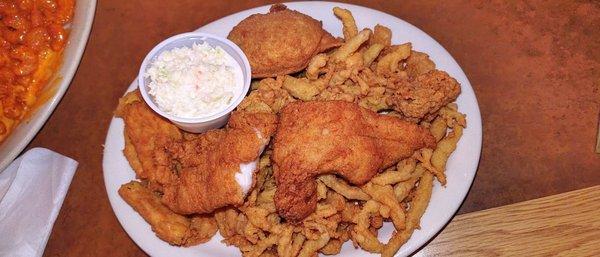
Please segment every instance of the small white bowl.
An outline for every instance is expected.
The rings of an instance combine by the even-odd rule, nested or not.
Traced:
[[[251,80],[251,69],[247,58],[240,48],[228,39],[205,33],[193,32],[176,35],[165,40],[151,50],[142,63],[138,76],[138,85],[143,98],[150,107],[158,114],[168,119],[180,128],[186,131],[194,133],[200,133],[212,129],[220,128],[227,123],[230,113],[241,103],[249,89]],[[144,75],[148,67],[157,56],[164,51],[182,47],[191,47],[195,43],[201,44],[205,42],[214,47],[219,46],[226,52],[238,63],[241,69],[244,83],[241,92],[235,96],[233,102],[222,111],[209,116],[197,118],[184,118],[175,116],[165,112],[158,107],[153,97],[148,94],[149,89],[148,85],[150,81]]]

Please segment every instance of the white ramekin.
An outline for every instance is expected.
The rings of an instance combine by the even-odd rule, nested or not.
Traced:
[[[247,58],[240,48],[228,39],[205,33],[193,32],[176,35],[169,38],[160,43],[150,51],[143,61],[138,76],[138,85],[144,100],[155,112],[169,120],[183,130],[194,133],[198,133],[221,127],[227,123],[230,114],[241,102],[249,90],[251,78],[251,69]],[[175,116],[165,112],[160,109],[155,102],[154,98],[148,94],[148,87],[149,79],[144,76],[148,67],[157,56],[164,51],[180,47],[190,47],[195,43],[203,43],[205,42],[214,47],[219,46],[232,57],[238,63],[241,68],[244,83],[241,92],[237,95],[229,106],[222,111],[209,116],[198,118],[184,118]]]

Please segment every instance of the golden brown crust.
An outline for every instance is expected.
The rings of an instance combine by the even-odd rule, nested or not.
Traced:
[[[182,140],[182,134],[176,126],[154,113],[145,103],[141,98],[138,89],[125,95],[120,101],[116,111],[116,115],[124,119],[125,126],[124,135],[126,139],[126,146],[124,150],[125,155],[135,171],[138,178],[145,179],[162,184],[170,183],[177,177],[169,167],[170,160],[164,150],[164,146],[172,142],[176,142]]]
[[[164,186],[163,203],[175,212],[184,214],[199,213],[209,213],[219,208],[231,205],[237,206],[242,204],[245,196],[241,188],[235,179],[235,174],[240,171],[240,164],[247,163],[257,160],[261,153],[261,149],[265,147],[275,129],[277,116],[273,114],[259,113],[234,112],[231,116],[228,127],[223,129],[209,131],[192,140],[168,145],[167,150],[173,157],[179,166],[177,180],[173,183]]]
[[[230,205],[240,205],[244,198],[242,190],[235,179],[235,173],[239,171],[241,163],[246,163],[256,160],[261,153],[261,149],[267,145],[276,128],[277,116],[269,113],[252,113],[240,111],[233,112],[226,128],[213,130],[194,136],[181,132],[176,126],[154,113],[141,98],[138,90],[127,94],[121,99],[115,114],[124,119],[126,141],[124,153],[139,178],[147,181],[150,189],[163,192],[162,201],[173,211],[184,214],[201,213],[208,213],[218,208]]]
[[[435,113],[442,107],[455,100],[461,91],[459,83],[445,72],[438,70],[432,70],[419,75],[413,80],[398,89],[391,98],[391,102],[395,109],[407,117],[417,119],[427,118]]]
[[[227,37],[239,46],[247,56],[251,65],[253,78],[273,77],[293,73],[304,69],[313,55],[340,44],[331,35],[322,29],[321,22],[299,12],[287,9],[284,5],[279,4],[272,7],[270,12],[266,14],[255,14],[248,17],[235,26]],[[325,34],[326,40],[320,45]]]
[[[132,144],[131,140],[128,135],[124,132],[125,147],[124,145],[123,153],[132,168],[135,172],[137,174],[142,174],[143,172],[143,167],[135,149],[134,145]]]
[[[415,78],[420,75],[424,74],[436,68],[435,63],[431,60],[427,54],[420,52],[416,51],[412,51],[410,56],[406,60],[406,67],[405,71],[406,71],[409,78]]]
[[[342,44],[342,40],[338,38],[333,37],[331,34],[326,31],[325,31],[321,40],[318,47],[317,52],[315,55],[329,50],[333,48],[338,47]]]
[[[175,213],[162,204],[159,196],[146,187],[141,183],[136,181],[132,181],[121,186],[118,192],[120,196],[142,216],[151,226],[152,230],[156,233],[158,237],[172,245],[179,245],[188,246],[195,245],[209,241],[217,231],[217,225],[215,219],[211,216],[197,215],[191,218],[186,217]]]
[[[280,215],[291,221],[299,221],[314,211],[317,204],[315,176],[324,173],[334,173],[340,175],[353,184],[361,185],[370,180],[378,171],[412,155],[415,150],[425,147],[435,147],[435,139],[427,129],[391,116],[384,116],[360,107],[356,104],[343,101],[314,101],[310,102],[293,102],[284,107],[280,114],[280,121],[273,145],[273,158],[277,188],[275,196],[275,204]]]
[[[180,245],[184,244],[188,233],[189,233],[190,221],[184,216],[174,213],[160,202],[160,197],[145,187],[140,182],[132,181],[121,186],[118,192],[121,197],[131,206],[151,225],[152,229],[158,237],[172,245]]]

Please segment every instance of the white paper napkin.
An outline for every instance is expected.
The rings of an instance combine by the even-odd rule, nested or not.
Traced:
[[[0,174],[0,256],[42,256],[51,231],[67,192],[78,163],[74,160],[44,148],[35,148],[28,151],[16,160],[5,170]]]

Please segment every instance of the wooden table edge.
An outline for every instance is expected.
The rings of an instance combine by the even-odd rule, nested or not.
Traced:
[[[575,256],[600,256],[600,195],[600,185],[591,187],[508,205],[456,216],[438,236],[419,252],[415,256],[538,256],[542,255]]]

